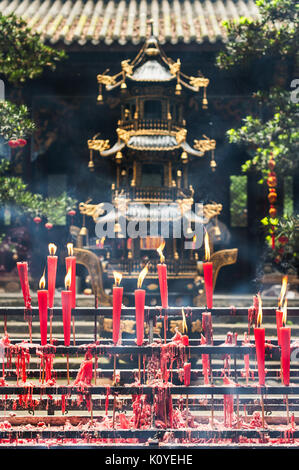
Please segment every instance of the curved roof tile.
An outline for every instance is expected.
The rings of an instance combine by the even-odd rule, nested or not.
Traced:
[[[221,23],[225,20],[245,16],[254,19],[258,17],[258,10],[253,0],[121,0],[11,0],[1,0],[0,5],[0,12],[5,15],[12,13],[23,17],[28,23],[29,27],[43,35],[43,39],[52,43],[62,40],[66,44],[77,43],[83,46],[88,43],[96,44],[103,43],[110,44],[117,42],[121,45],[131,42],[136,45],[143,42],[149,31],[147,21],[152,18],[154,22],[154,33],[162,44],[167,42],[176,43],[202,42],[207,41],[214,42],[218,40],[226,41],[226,33]]]

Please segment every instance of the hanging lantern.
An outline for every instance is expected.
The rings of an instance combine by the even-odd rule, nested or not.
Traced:
[[[99,104],[103,104],[102,86],[102,84],[99,84],[99,93],[97,99],[97,103]]]
[[[204,86],[203,93],[202,108],[204,109],[208,109],[208,105],[207,94],[206,86],[205,88]]]
[[[215,160],[214,151],[215,150],[212,150],[211,155],[211,159],[210,166],[213,172],[214,170],[215,172],[217,165],[217,164]]]
[[[121,150],[120,152],[119,150],[116,154],[115,158],[117,163],[120,163],[123,157]]]
[[[277,193],[275,189],[274,188],[270,188],[268,196],[269,203],[272,204],[276,202],[277,198]]]
[[[93,153],[93,152],[90,148],[90,159],[88,165],[88,169],[89,167],[90,171],[94,171]]]
[[[181,160],[184,162],[182,163],[186,163],[188,159],[188,155],[186,151],[183,151],[181,155]]]
[[[276,217],[277,213],[277,209],[272,205],[270,205],[269,214],[271,218],[272,218]]]
[[[180,83],[177,83],[175,90],[175,94],[177,95],[181,95],[182,87]]]

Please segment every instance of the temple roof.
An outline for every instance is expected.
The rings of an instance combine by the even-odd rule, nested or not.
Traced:
[[[137,150],[160,151],[168,150],[172,150],[180,147],[175,137],[171,135],[134,135],[130,137],[130,138],[127,144],[128,147]]]
[[[151,17],[154,21],[154,34],[162,44],[167,43],[214,42],[218,40],[226,41],[226,34],[221,22],[225,20],[246,16],[255,19],[259,13],[253,0],[180,0],[126,0],[34,0],[0,0],[0,12],[5,15],[13,13],[28,21],[29,27],[43,35],[44,40],[52,44],[61,41],[68,45],[76,43],[83,46],[88,43],[93,45],[118,43],[122,45],[129,43],[138,44],[144,42],[148,32],[147,22]]]
[[[155,81],[159,82],[164,81],[169,81],[175,79],[175,76],[170,73],[170,71],[156,60],[149,60],[135,70],[130,78],[131,80],[138,81],[146,82],[147,81],[151,82]]]

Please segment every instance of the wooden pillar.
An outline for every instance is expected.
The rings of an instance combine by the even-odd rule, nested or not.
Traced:
[[[170,160],[168,163],[168,186],[171,187],[172,187],[172,164]]]

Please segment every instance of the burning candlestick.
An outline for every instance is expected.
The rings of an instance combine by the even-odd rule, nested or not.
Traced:
[[[71,324],[72,297],[72,292],[70,291],[71,281],[71,269],[70,267],[65,278],[65,286],[66,290],[62,291],[61,294],[62,308],[63,318],[64,340],[64,344],[68,347],[70,346]],[[67,353],[67,376],[68,384],[70,383],[69,376],[69,353]]]
[[[257,326],[254,330],[255,341],[256,349],[256,353],[258,368],[259,386],[265,386],[265,328],[261,328],[262,320],[262,303],[261,298],[259,293],[258,296],[258,307]],[[264,403],[263,394],[261,393],[262,417],[263,428],[264,426]]]
[[[137,284],[137,288],[135,291],[135,303],[136,325],[136,336],[137,342],[136,340],[138,346],[142,346],[144,339],[144,318],[145,296],[145,290],[141,289],[143,281],[148,272],[148,262],[140,273],[138,279]],[[141,383],[141,357],[139,353],[138,356],[139,383]]]
[[[28,274],[28,263],[26,262],[17,262],[17,267],[23,296],[24,300],[25,310],[25,315],[29,310],[30,314],[28,316],[28,326],[29,330],[30,344],[32,341],[32,331],[31,324],[32,320],[31,309],[31,299],[29,287]]]
[[[73,243],[69,243],[67,244],[68,256],[65,258],[66,268],[67,273],[70,268],[71,270],[71,282],[70,286],[71,296],[71,308],[74,309],[76,308],[76,258],[73,254]],[[75,346],[75,323],[74,314],[72,314],[73,330],[73,342]]]
[[[281,351],[281,356],[282,374],[284,385],[289,386],[290,380],[290,353],[291,331],[291,327],[286,327],[287,313],[287,299],[285,299],[283,310],[282,325],[283,325],[280,329]]]
[[[113,272],[115,283],[113,287],[113,342],[115,346],[116,346],[119,340],[120,332],[120,321],[122,304],[123,292],[123,287],[120,287],[120,283],[122,279],[122,274],[117,272]]]
[[[168,295],[167,274],[167,267],[165,263],[165,258],[163,254],[163,251],[165,246],[165,242],[164,240],[158,248],[157,251],[160,257],[160,262],[157,266],[159,280],[160,292],[162,308],[167,310],[168,306]]]
[[[287,313],[287,299],[285,299],[283,309],[283,313],[282,322],[283,326],[280,329],[281,353],[281,362],[282,376],[283,382],[285,386],[289,386],[290,382],[290,353],[291,331],[291,327],[286,327]],[[288,394],[286,394],[286,400],[287,420],[287,424],[289,424],[289,411]]]
[[[45,283],[46,285],[45,277],[45,273],[44,273],[40,280],[39,285],[40,290],[37,291],[38,303],[39,311],[40,329],[41,341],[41,345],[43,346],[47,344],[47,334],[48,312],[48,290],[45,290]]]
[[[280,295],[278,302],[278,309],[276,310],[276,314],[277,334],[278,343],[279,347],[281,345],[280,330],[282,326],[282,322],[283,314],[282,308],[281,308],[284,302],[284,300],[286,296],[288,280],[288,276],[284,276],[282,280],[282,283]]]
[[[144,336],[144,318],[145,296],[145,290],[141,289],[144,279],[148,272],[148,264],[142,269],[139,275],[137,283],[137,288],[135,291],[135,301],[136,323],[136,329],[137,345],[140,346],[143,344]]]
[[[49,253],[50,253],[47,257],[47,262],[48,284],[48,306],[50,310],[50,343],[52,343],[52,328],[53,312],[54,300],[56,280],[57,266],[57,261],[59,257],[55,256],[57,248],[53,242],[48,245]]]
[[[258,368],[259,385],[264,387],[265,383],[265,328],[261,327],[262,321],[262,303],[260,295],[258,293],[259,303],[259,307],[257,319],[257,326],[254,330],[255,341],[256,349],[256,353]]]
[[[205,248],[205,258],[206,262],[203,263],[204,281],[205,283],[206,301],[207,308],[209,309],[213,308],[213,264],[210,260],[210,254],[209,237],[207,231],[204,238]]]

